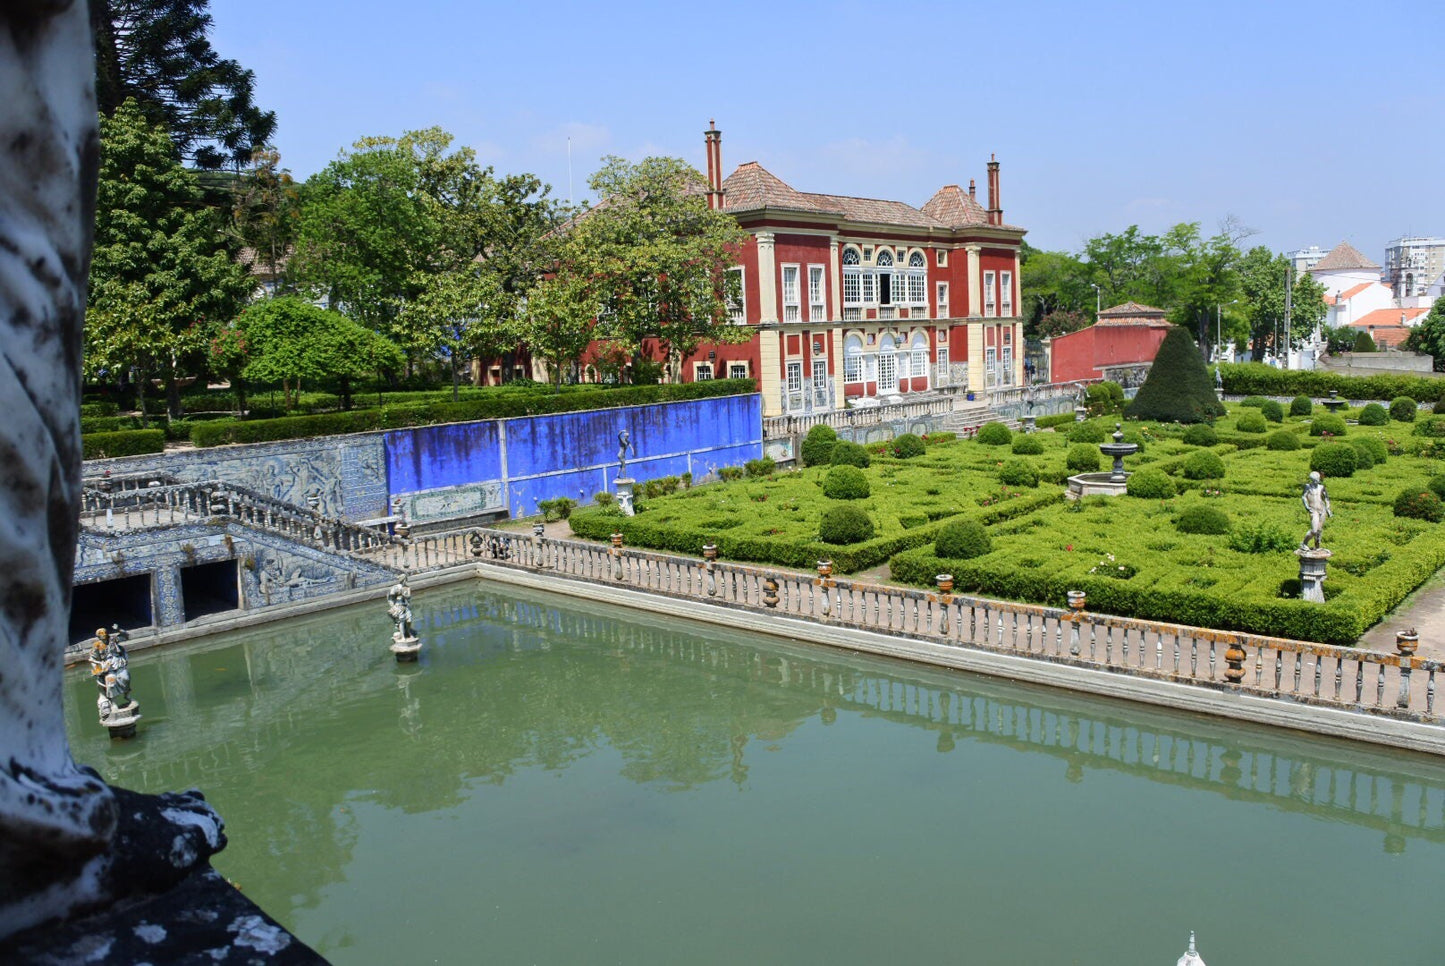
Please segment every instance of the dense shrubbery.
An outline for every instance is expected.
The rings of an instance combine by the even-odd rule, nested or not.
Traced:
[[[1043,442],[1035,434],[1018,434],[1012,439],[1011,450],[1014,455],[1040,455],[1044,453],[1045,449]]]
[[[1211,425],[1204,423],[1198,423],[1188,426],[1181,439],[1185,444],[1193,446],[1214,446],[1218,441],[1217,434]]]
[[[1412,435],[1430,438],[1445,438],[1445,418],[1434,415],[1417,421],[1412,430]]]
[[[1346,434],[1346,424],[1340,416],[1332,414],[1324,414],[1313,418],[1310,427],[1309,434],[1313,437],[1321,437],[1327,433],[1331,436],[1342,436]]]
[[[1220,367],[1226,392],[1243,395],[1324,397],[1333,389],[1342,398],[1373,400],[1389,400],[1402,396],[1431,402],[1445,398],[1445,380],[1422,377],[1391,375],[1356,376],[1339,374],[1325,370],[1294,370],[1280,369],[1260,363],[1225,364]]]
[[[987,532],[979,522],[974,520],[964,520],[950,523],[941,529],[934,543],[935,552],[939,558],[963,560],[987,554],[991,550],[992,542]]]
[[[1329,442],[1319,444],[1311,453],[1309,466],[1311,470],[1320,472],[1325,478],[1344,478],[1352,476],[1358,465],[1358,456],[1353,446],[1345,442]]]
[[[1075,414],[1071,412],[1067,412],[1037,417],[1035,421],[1036,428],[1040,430],[1054,428],[1065,424],[1074,422],[1076,418]]]
[[[1243,433],[1256,434],[1264,434],[1268,429],[1268,423],[1261,412],[1244,412],[1239,415],[1236,421],[1236,430]]]
[[[1260,407],[1260,411],[1266,420],[1273,423],[1282,423],[1284,419],[1284,410],[1280,403],[1274,400],[1265,400],[1264,404]]]
[[[1126,495],[1146,499],[1169,499],[1176,495],[1176,488],[1173,480],[1162,470],[1155,468],[1145,468],[1129,475],[1126,485]]]
[[[1365,439],[1357,437],[1351,437],[1344,442],[1355,450],[1356,459],[1355,470],[1360,471],[1372,468],[1376,464],[1375,452],[1367,443]]]
[[[1385,407],[1377,402],[1371,402],[1363,407],[1358,418],[1358,424],[1366,426],[1382,426],[1387,424],[1389,420],[1389,414]]]
[[[1371,466],[1385,463],[1388,456],[1388,449],[1384,440],[1376,436],[1351,436],[1347,441],[1360,454],[1368,455],[1369,463],[1360,462],[1356,469],[1365,469]]]
[[[1123,411],[1128,418],[1166,422],[1191,423],[1205,421],[1224,414],[1226,410],[1217,397],[1209,375],[1194,341],[1185,329],[1175,326],[1169,329],[1157,352],[1148,376],[1134,399]]]
[[[910,433],[904,433],[892,439],[892,451],[897,458],[904,459],[916,458],[925,454],[926,450],[926,444],[920,436]]]
[[[846,500],[865,499],[871,495],[871,487],[868,479],[860,469],[853,466],[841,465],[830,468],[824,477],[823,488],[824,495],[831,499]]]
[[[1445,414],[1445,397],[1443,397],[1434,402],[1431,408],[1431,412],[1436,415]]]
[[[1269,434],[1266,440],[1267,448],[1274,451],[1291,451],[1301,449],[1301,444],[1298,434],[1288,429],[1281,429]]]
[[[164,452],[165,445],[165,432],[159,429],[101,432],[81,435],[83,459],[102,459]]]
[[[1181,472],[1186,479],[1193,480],[1215,480],[1223,478],[1225,474],[1224,464],[1220,456],[1210,450],[1197,450],[1185,457],[1181,467]]]
[[[871,458],[865,447],[860,444],[845,440],[838,440],[833,446],[829,462],[833,465],[848,465],[864,468],[871,466]]]
[[[1418,414],[1418,404],[1416,400],[1407,396],[1402,396],[1392,399],[1389,405],[1389,415],[1392,420],[1400,422],[1414,422]]]
[[[1260,409],[1267,401],[1263,396],[1247,396],[1238,404],[1242,407]]]
[[[1290,416],[1309,416],[1312,414],[1313,404],[1312,400],[1308,397],[1304,395],[1297,395],[1291,401],[1289,411]]]
[[[1439,522],[1445,518],[1445,506],[1438,495],[1429,489],[1407,488],[1399,493],[1393,504],[1393,511],[1396,517],[1420,519],[1430,522]]]
[[[775,471],[776,465],[774,460],[767,455],[757,459],[747,461],[744,466],[745,474],[750,477],[764,477],[769,476]]]
[[[1232,528],[1229,543],[1230,548],[1240,553],[1261,554],[1292,550],[1295,546],[1295,539],[1290,533],[1277,524],[1262,522],[1256,522]]]
[[[538,509],[542,511],[544,520],[565,520],[569,518],[572,511],[578,505],[575,500],[565,497],[538,501]],[[610,498],[604,505],[611,504]]]
[[[1103,443],[1108,439],[1108,431],[1102,423],[1091,421],[1076,423],[1068,430],[1067,439],[1071,444],[1088,443],[1096,444]]]
[[[1039,483],[1038,469],[1026,459],[1017,458],[1006,461],[1000,469],[998,476],[999,481],[1007,486],[1030,487],[1037,487]]]
[[[1213,535],[1221,535],[1230,532],[1231,525],[1228,515],[1218,508],[1204,504],[1195,504],[1185,508],[1175,520],[1175,526],[1182,533]]]
[[[978,442],[985,445],[997,446],[1010,445],[1013,435],[1007,426],[999,422],[989,422],[980,427],[976,437]]]
[[[809,430],[800,447],[800,454],[803,466],[815,466],[828,464],[831,460],[831,455],[837,439],[836,430],[825,424],[819,424]]]
[[[1066,459],[1066,466],[1071,471],[1077,473],[1095,472],[1099,470],[1101,459],[1101,455],[1097,447],[1086,444],[1080,444],[1069,447]]]
[[[819,539],[825,543],[843,545],[858,543],[871,539],[875,534],[875,527],[869,515],[861,508],[851,504],[842,504],[826,508],[820,520]]]
[[[737,379],[674,384],[599,388],[552,394],[543,392],[503,393],[462,401],[387,405],[379,408],[272,419],[204,422],[193,425],[189,438],[198,447],[322,436],[453,422],[464,422],[707,398],[756,392],[753,381]]]
[[[1096,416],[1121,413],[1125,404],[1124,389],[1118,382],[1106,381],[1089,384],[1085,390],[1085,405],[1090,416]]]
[[[117,415],[118,408],[116,403],[106,400],[83,402],[80,407],[80,414],[82,419],[100,417],[112,417]]]

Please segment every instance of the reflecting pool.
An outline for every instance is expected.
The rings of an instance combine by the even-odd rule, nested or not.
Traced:
[[[391,625],[380,602],[132,657],[133,688],[145,714],[137,740],[112,743],[95,720],[93,687],[80,669],[67,682],[67,714],[75,755],[114,783],[150,792],[200,786],[226,819],[231,842],[215,866],[294,932],[338,963],[985,963],[1174,964],[1193,929],[1210,966],[1445,962],[1436,916],[1445,858],[1445,767],[1437,761],[798,645],[493,585],[470,583],[418,594],[413,604],[426,645],[420,665],[399,666],[387,650]]]

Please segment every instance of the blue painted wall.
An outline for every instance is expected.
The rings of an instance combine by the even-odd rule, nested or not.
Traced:
[[[479,484],[499,484],[498,502],[514,516],[535,515],[539,501],[565,496],[587,504],[598,491],[612,491],[617,473],[618,434],[626,428],[636,453],[628,453],[628,475],[640,481],[690,472],[698,479],[725,466],[741,465],[762,455],[761,397],[755,394],[632,407],[400,430],[385,434],[388,491],[394,497],[430,491],[427,506],[444,506],[453,491],[457,508],[477,507]]]

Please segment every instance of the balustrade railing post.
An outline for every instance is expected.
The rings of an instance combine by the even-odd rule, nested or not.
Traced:
[[[1079,657],[1081,650],[1081,630],[1080,625],[1083,619],[1086,602],[1086,591],[1067,591],[1067,598],[1071,613],[1069,617],[1071,624],[1070,646],[1069,650],[1070,656]]]
[[[709,597],[715,597],[717,593],[717,587],[715,569],[716,562],[718,555],[718,549],[716,545],[710,543],[703,546],[704,567],[706,582],[706,592]]]
[[[1401,680],[1399,693],[1396,703],[1396,708],[1405,709],[1409,707],[1411,675],[1413,656],[1418,648],[1419,636],[1415,628],[1399,630],[1396,635],[1396,648],[1402,659],[1399,666]]]
[[[945,637],[949,636],[949,611],[952,601],[952,591],[954,584],[953,574],[938,574],[935,578],[938,594],[934,599],[940,604],[940,613],[938,629],[939,635]]]
[[[770,575],[763,581],[763,600],[764,606],[770,609],[776,608],[779,603],[779,583],[775,576]]]
[[[547,568],[545,549],[545,526],[543,522],[537,521],[532,526],[532,530],[534,541],[536,557],[536,565],[538,569],[543,569]]]
[[[611,547],[610,552],[613,564],[613,578],[618,581],[623,580],[624,575],[622,559],[623,545],[623,534],[615,531],[611,536]]]
[[[830,615],[831,607],[831,592],[834,582],[830,579],[833,571],[833,565],[831,560],[818,560],[816,569],[819,576],[812,582],[820,589],[817,596],[822,616],[826,617]]]
[[[1224,658],[1226,665],[1224,676],[1227,683],[1236,687],[1241,686],[1245,674],[1244,663],[1247,658],[1247,654],[1242,645],[1242,640],[1233,637],[1229,642],[1224,654]]]

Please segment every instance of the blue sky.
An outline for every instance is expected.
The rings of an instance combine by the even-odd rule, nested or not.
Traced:
[[[298,178],[312,174],[358,137],[440,124],[501,172],[536,172],[564,200],[568,194],[567,138],[571,136],[573,195],[580,200],[601,155],[674,154],[704,168],[702,132],[713,117],[722,131],[724,171],[754,159],[799,190],[899,199],[920,206],[940,185],[977,179],[982,195],[989,154],[999,156],[1005,220],[1030,229],[1029,241],[1043,248],[1077,250],[1088,236],[1136,225],[1157,233],[1180,221],[1198,221],[1209,235],[1227,214],[1258,230],[1256,242],[1281,250],[1348,240],[1378,262],[1388,240],[1403,234],[1445,235],[1445,75],[1437,55],[1445,27],[1443,4],[1235,3],[862,3],[516,3],[350,0],[211,0],[216,50],[256,71],[258,104],[278,112],[277,148]]]

